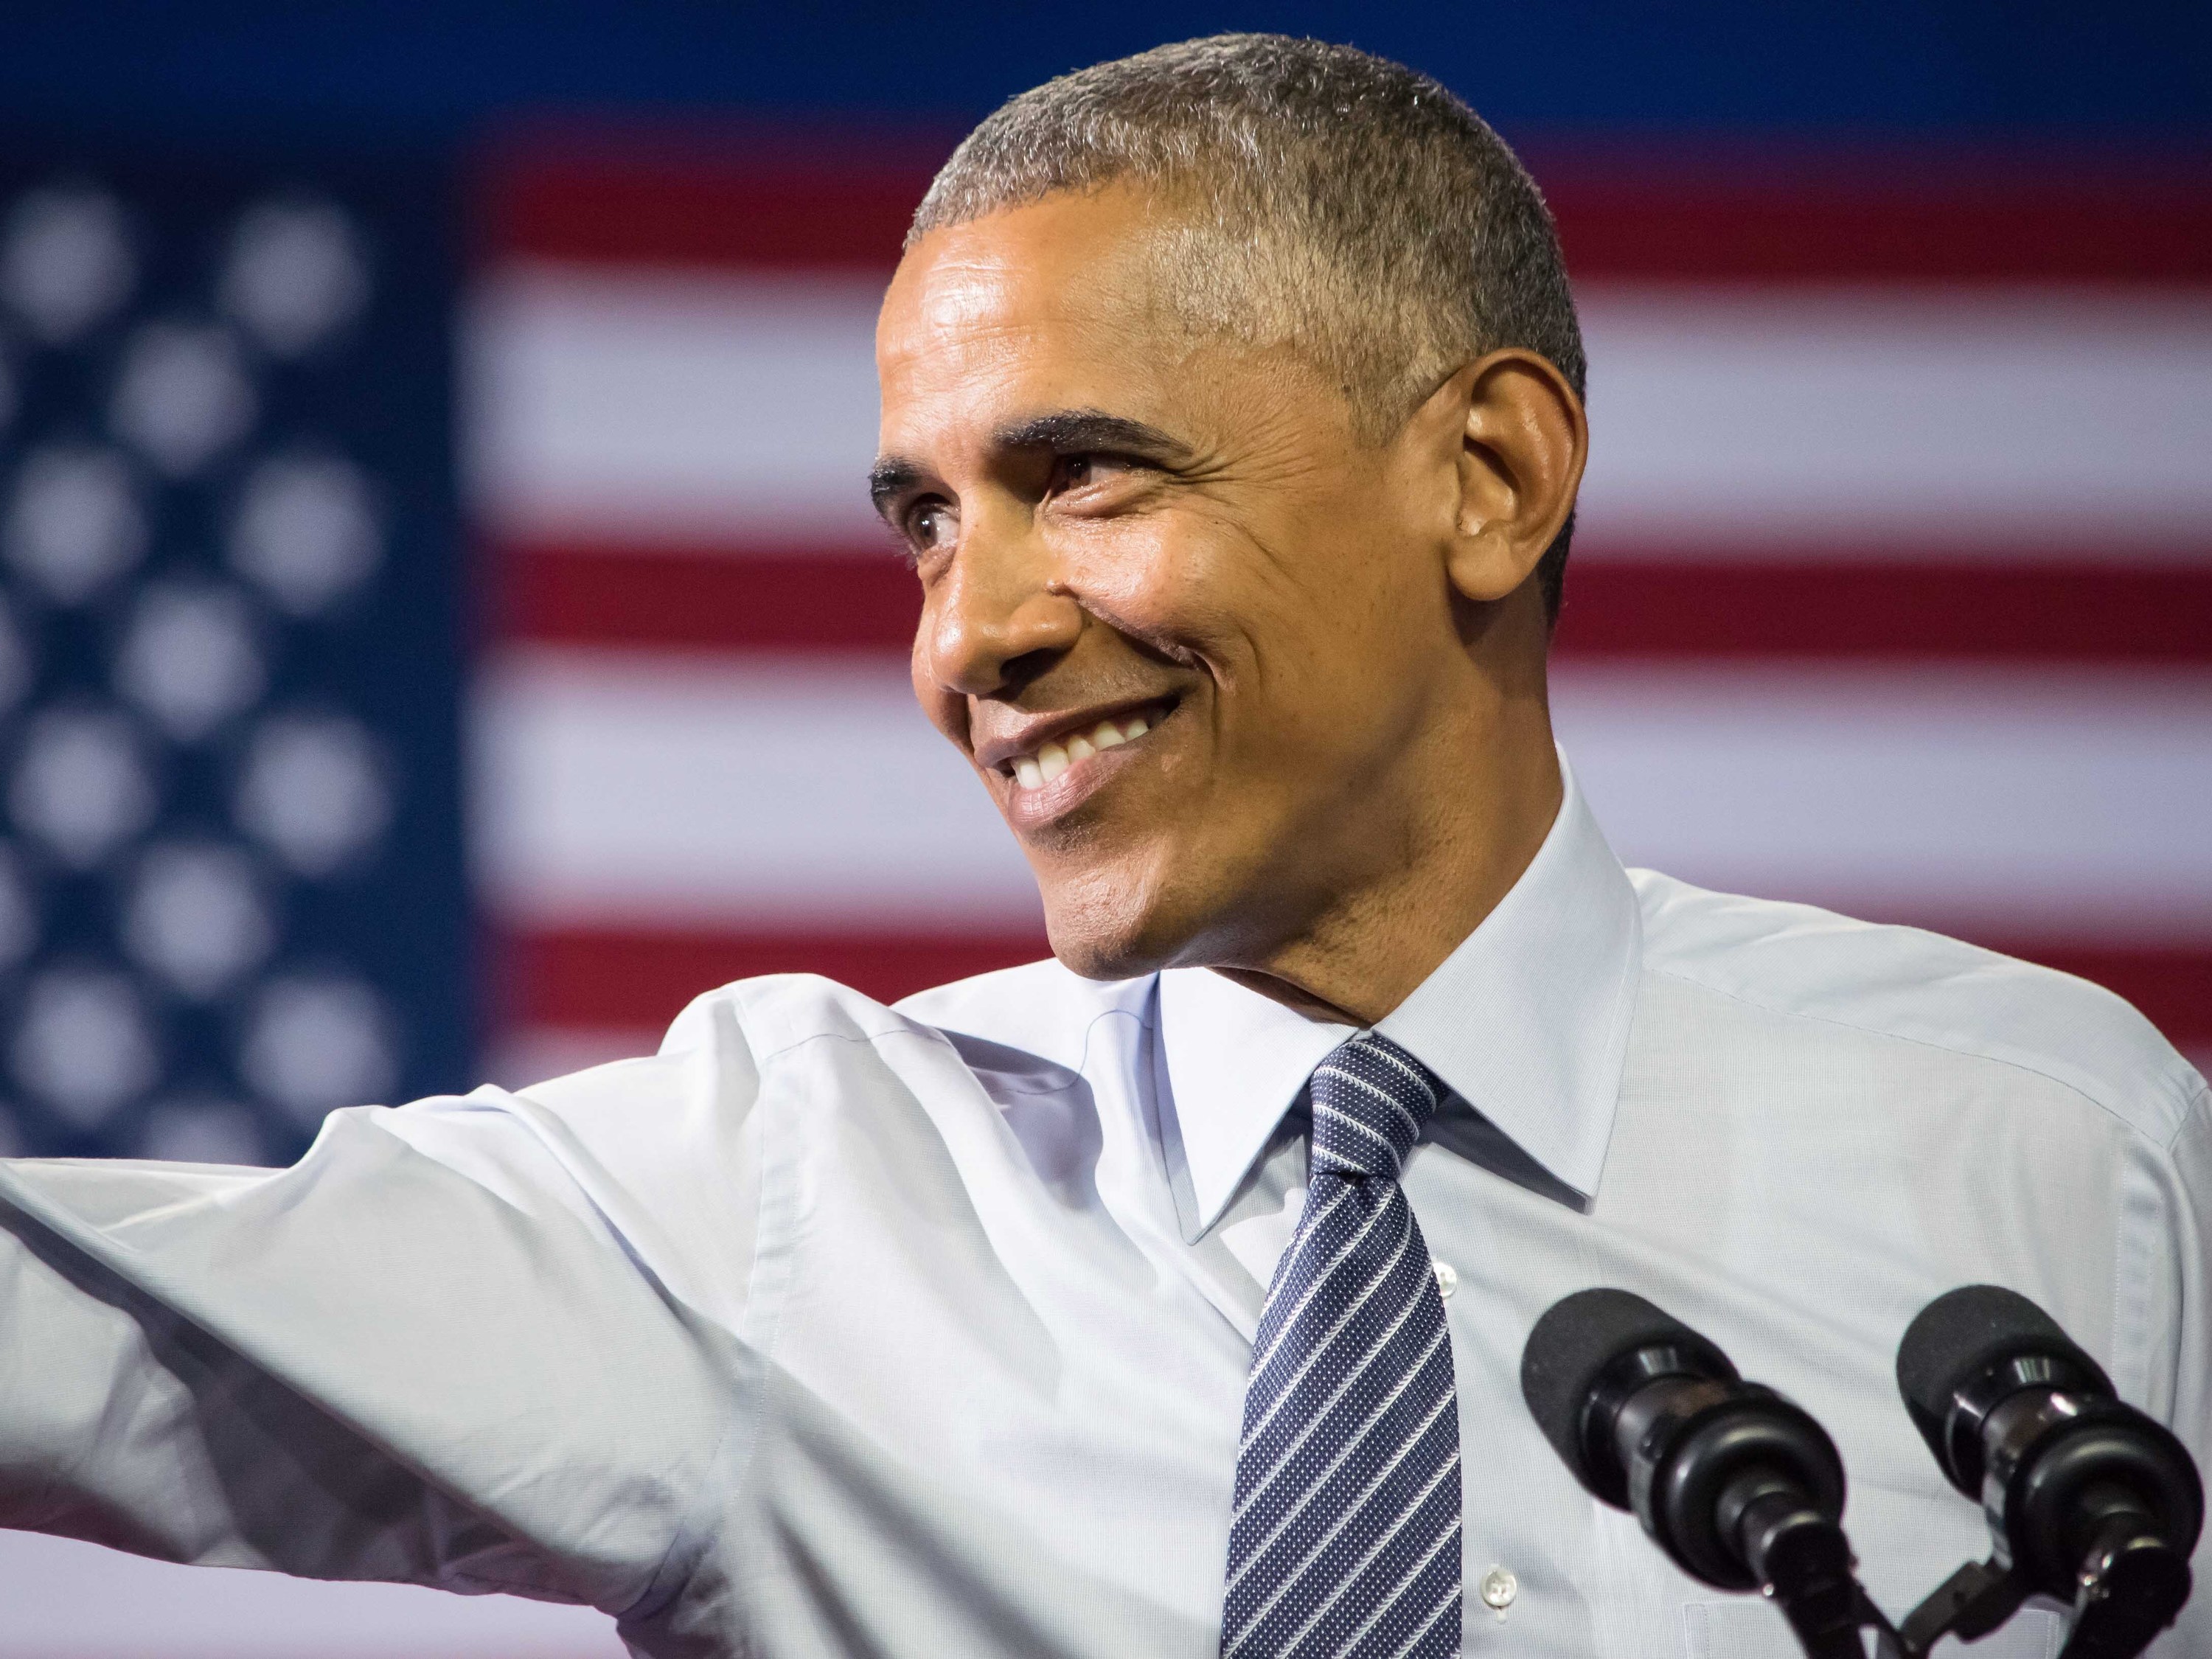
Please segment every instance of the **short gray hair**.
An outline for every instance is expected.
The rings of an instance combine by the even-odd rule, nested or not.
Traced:
[[[1537,186],[1510,149],[1473,110],[1432,78],[1352,47],[1272,34],[1237,33],[1171,45],[1066,75],[1012,98],[970,133],[941,169],[916,212],[908,240],[1063,191],[1089,191],[1126,181],[1154,190],[1189,213],[1194,257],[1176,260],[1184,311],[1197,323],[1261,343],[1289,343],[1343,386],[1364,437],[1379,442],[1457,368],[1502,346],[1524,347],[1551,361],[1581,397],[1587,366],[1557,234]],[[1557,616],[1572,517],[1538,567],[1548,612]]]

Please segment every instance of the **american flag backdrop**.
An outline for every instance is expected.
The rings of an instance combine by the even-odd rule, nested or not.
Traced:
[[[2134,1000],[2185,1048],[2212,1049],[2212,189],[2126,167],[1897,151],[1850,155],[1564,152],[1532,158],[1559,216],[1589,345],[1594,447],[1557,653],[1558,722],[1588,793],[1622,855],[1698,882],[1941,928],[2100,980]],[[884,996],[1043,952],[1039,911],[1022,863],[975,783],[912,708],[902,659],[918,602],[860,488],[874,434],[872,316],[935,151],[886,143],[635,132],[517,143],[486,170],[464,332],[467,497],[495,586],[494,628],[477,670],[475,858],[503,967],[493,1067],[514,1079],[637,1049],[698,989],[741,974],[808,968]]]
[[[332,1103],[536,1077],[650,1047],[690,996],[740,974],[811,969],[884,996],[1043,953],[1040,913],[1024,866],[977,784],[913,708],[903,659],[918,597],[865,499],[875,426],[872,319],[912,206],[946,143],[882,131],[631,126],[519,131],[454,169],[15,147],[0,174],[0,1126],[15,1150],[281,1161]],[[1562,226],[1589,337],[1594,451],[1556,659],[1559,724],[1589,797],[1622,855],[1697,881],[1936,927],[2096,978],[2134,1000],[2201,1062],[2212,1055],[2212,181],[2105,158],[1778,150],[1534,149]],[[611,1656],[607,1621],[576,1609],[172,1569],[22,1534],[0,1534],[8,1652],[67,1656]]]
[[[443,170],[91,153],[15,143],[0,151],[0,1141],[36,1154],[121,1153],[226,1162],[289,1162],[334,1105],[454,1085],[468,1073],[474,1001],[459,809],[460,592],[450,457],[451,186]]]

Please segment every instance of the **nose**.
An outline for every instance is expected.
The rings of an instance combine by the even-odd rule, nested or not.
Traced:
[[[1085,620],[1080,605],[1055,580],[1055,561],[1025,522],[971,522],[959,550],[927,593],[916,642],[917,665],[922,678],[943,692],[975,698],[1008,695],[1045,672],[1073,647]]]

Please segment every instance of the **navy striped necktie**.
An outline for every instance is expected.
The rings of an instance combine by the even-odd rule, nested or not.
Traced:
[[[1453,1363],[1442,1299],[1422,1234],[1398,1182],[1402,1162],[1440,1100],[1438,1082],[1404,1049],[1371,1033],[1336,1048],[1313,1073],[1311,1174],[1303,1217],[1270,1285],[1249,1376],[1231,1533],[1221,1651],[1225,1659],[1442,1658],[1457,1652],[1462,1632],[1461,1459]]]

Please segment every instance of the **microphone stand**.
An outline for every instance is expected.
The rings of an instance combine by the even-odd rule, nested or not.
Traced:
[[[1893,1637],[1887,1622],[1855,1577],[1853,1553],[1840,1522],[1814,1506],[1802,1489],[1755,1471],[1729,1491],[1721,1500],[1721,1525],[1740,1540],[1744,1562],[1766,1596],[1782,1611],[1809,1659],[1866,1659],[1860,1631],[1868,1626]]]
[[[1937,1640],[1949,1633],[1971,1641],[1999,1627],[2026,1597],[2010,1574],[1992,1574],[1989,1564],[1972,1564],[1962,1568],[1917,1607],[1901,1630],[1891,1622],[1853,1576],[1825,1574],[1792,1583],[1778,1577],[1765,1592],[1784,1615],[1808,1659],[1866,1659],[1863,1632],[1873,1632],[1875,1659],[1925,1659]]]
[[[1964,1565],[1913,1609],[1900,1626],[1893,1626],[1847,1570],[1839,1577],[1831,1570],[1776,1578],[1767,1591],[1788,1620],[1809,1659],[1863,1659],[1861,1631],[1873,1631],[1876,1659],[1926,1659],[1938,1641],[1948,1635],[1970,1643],[1996,1631],[2012,1617],[2033,1590],[2024,1577],[1993,1559]],[[2161,1605],[2148,1611],[2130,1604],[2137,1598],[2114,1591],[2124,1586],[2130,1564],[2124,1545],[2104,1552],[2084,1570],[2076,1615],[2058,1659],[2133,1659],[2170,1620],[2172,1613]]]
[[[1895,1637],[1899,1659],[1922,1659],[1944,1635],[1956,1635],[1961,1642],[1971,1642],[1995,1631],[2013,1615],[2029,1594],[2026,1583],[1993,1561],[1966,1563],[1913,1609]]]

